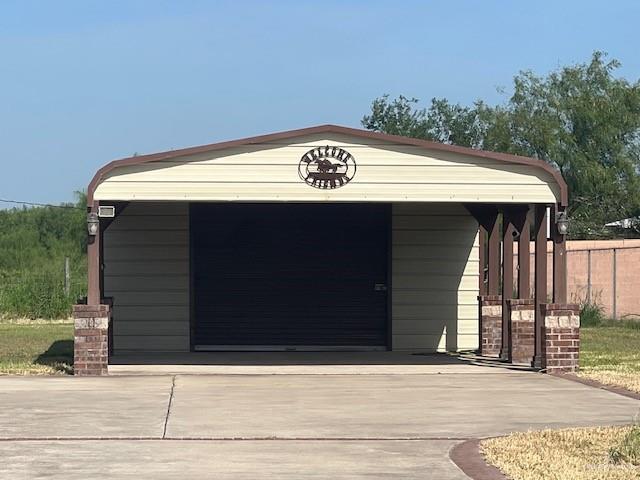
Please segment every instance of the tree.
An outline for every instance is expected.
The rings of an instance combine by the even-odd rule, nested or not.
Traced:
[[[545,76],[539,76],[530,71],[523,71],[514,77],[513,94],[503,104],[491,106],[479,100],[470,106],[450,103],[447,99],[433,98],[429,108],[418,108],[418,99],[401,96],[393,100],[386,96],[374,100],[370,114],[363,118],[362,123],[368,129],[481,149],[524,155],[545,160],[559,169],[569,187],[570,196],[571,236],[577,238],[607,236],[603,225],[611,221],[640,215],[640,83],[616,77],[614,72],[621,66],[617,60],[606,61],[605,53],[595,51],[589,62],[560,68]]]

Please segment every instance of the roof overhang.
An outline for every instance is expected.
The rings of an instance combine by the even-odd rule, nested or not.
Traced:
[[[293,139],[307,135],[320,134],[340,134],[370,140],[393,143],[399,145],[409,145],[423,148],[427,150],[459,154],[471,157],[481,158],[509,164],[524,165],[541,170],[551,175],[557,184],[560,194],[557,200],[560,206],[566,207],[568,203],[568,191],[567,186],[559,171],[545,161],[533,158],[456,146],[402,136],[392,135],[352,128],[333,125],[323,125],[312,127],[204,145],[144,155],[135,156],[113,161],[107,164],[98,170],[88,186],[87,199],[90,207],[94,202],[94,193],[97,187],[108,173],[119,167],[137,165],[191,155],[202,154],[231,148]]]

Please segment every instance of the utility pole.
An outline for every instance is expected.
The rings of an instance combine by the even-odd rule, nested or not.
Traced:
[[[70,293],[70,264],[69,257],[65,257],[64,270],[64,292],[67,297]]]

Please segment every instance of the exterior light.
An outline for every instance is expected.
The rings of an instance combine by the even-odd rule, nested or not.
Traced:
[[[94,236],[98,234],[99,230],[99,218],[96,212],[91,212],[87,214],[87,231],[90,236]]]
[[[115,206],[104,206],[102,205],[98,207],[98,217],[113,218],[115,217]]]
[[[561,235],[566,235],[568,231],[568,219],[567,215],[565,211],[561,211],[556,213],[556,222],[557,232]]]

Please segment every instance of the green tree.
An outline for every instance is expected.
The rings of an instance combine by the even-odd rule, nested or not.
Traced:
[[[469,107],[451,103],[447,100],[434,98],[428,108],[418,108],[418,99],[401,96],[391,101],[387,95],[374,100],[370,113],[361,122],[368,129],[481,149],[524,155],[545,160],[559,169],[569,187],[570,195],[571,234],[574,238],[610,236],[602,226],[609,221],[640,215],[640,83],[614,76],[621,63],[615,60],[607,61],[605,53],[595,52],[589,62],[560,68],[543,77],[526,70],[515,76],[512,95],[503,104],[491,106],[479,100]]]

